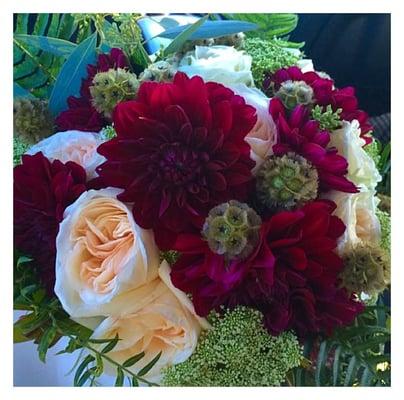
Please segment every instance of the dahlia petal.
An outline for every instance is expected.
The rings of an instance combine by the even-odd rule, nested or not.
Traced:
[[[212,108],[214,124],[213,127],[221,131],[226,135],[230,130],[232,126],[233,122],[233,115],[231,106],[229,101],[225,100],[215,104]]]
[[[324,171],[319,171],[319,176],[321,184],[323,190],[328,190],[333,189],[348,193],[356,193],[360,190],[351,182],[347,178],[331,174]]]

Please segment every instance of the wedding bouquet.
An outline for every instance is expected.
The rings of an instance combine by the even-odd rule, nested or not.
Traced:
[[[326,72],[318,71],[300,49],[303,44],[288,42],[286,36],[297,24],[296,14],[230,15],[227,20],[213,20],[206,16],[184,25],[171,16],[160,19],[132,14],[43,14],[32,16],[18,15],[14,37],[15,64],[14,139],[14,309],[27,311],[14,324],[14,342],[33,340],[38,346],[39,359],[45,361],[47,350],[63,338],[67,344],[60,354],[78,352],[73,385],[96,385],[103,373],[116,376],[115,385],[219,386],[390,385],[389,309],[383,300],[390,283],[390,219],[388,196],[377,196],[377,188],[386,188],[390,152],[372,137],[372,127],[365,112],[360,111],[353,87],[339,88]],[[159,26],[159,33],[146,39],[143,26],[147,23]]]

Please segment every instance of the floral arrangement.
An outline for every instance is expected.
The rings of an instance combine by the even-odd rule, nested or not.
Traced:
[[[14,324],[14,342],[34,340],[41,360],[45,361],[48,349],[64,338],[66,346],[59,354],[78,352],[73,385],[97,385],[103,373],[115,376],[115,385],[219,386],[390,385],[390,312],[385,297],[390,285],[390,225],[388,180],[389,152],[373,137],[368,115],[359,108],[353,87],[339,88],[330,76],[316,69],[300,48],[303,44],[288,42],[286,36],[297,24],[296,14],[239,14],[220,21],[208,15],[184,26],[169,17],[158,20],[135,14],[39,14],[31,27],[27,28],[28,15],[19,14],[15,30],[14,173],[14,309],[26,311]],[[144,39],[141,28],[145,22],[159,24],[161,34]],[[31,80],[24,78],[21,71],[36,67]],[[144,47],[160,39],[154,53]]]

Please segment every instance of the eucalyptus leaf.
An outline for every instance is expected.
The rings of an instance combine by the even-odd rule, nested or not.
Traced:
[[[224,20],[216,21],[205,20],[205,22],[194,32],[187,39],[193,40],[213,38],[229,35],[241,32],[251,31],[256,29],[259,27],[254,23],[242,21],[234,21],[236,20],[228,21]],[[174,39],[180,34],[192,26],[193,23],[170,28],[162,32],[154,37],[161,37],[170,39]]]
[[[14,39],[39,49],[57,56],[67,57],[74,51],[77,46],[76,44],[69,41],[57,38],[44,36],[23,34],[15,34]]]
[[[337,386],[338,382],[339,373],[340,367],[340,356],[342,351],[342,347],[340,346],[338,346],[335,351],[333,365],[333,386]]]
[[[18,83],[14,82],[13,85],[13,94],[14,98],[19,97],[25,97],[34,98],[34,97],[30,92],[19,85]]]
[[[81,86],[81,79],[87,75],[87,65],[95,62],[96,58],[96,47],[97,35],[94,33],[78,45],[66,61],[61,70],[54,85],[49,101],[49,109],[54,115],[58,115],[59,113],[67,108],[67,98],[78,94]]]
[[[354,372],[357,362],[357,360],[355,356],[353,356],[350,361],[348,365],[347,371],[344,383],[344,386],[351,386],[352,381],[354,376]]]
[[[186,41],[204,24],[208,17],[207,14],[206,16],[200,19],[193,24],[190,25],[180,33],[175,38],[164,50],[164,55],[168,56],[167,55],[175,52],[179,50]]]
[[[323,366],[326,360],[327,354],[327,341],[323,341],[320,345],[320,347],[317,360],[315,374],[315,381],[317,386],[321,386],[321,374]]]

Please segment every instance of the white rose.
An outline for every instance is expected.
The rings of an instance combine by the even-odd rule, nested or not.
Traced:
[[[56,261],[56,277],[55,292],[62,304],[64,309],[73,317],[84,317],[102,315],[108,315],[108,308],[118,295],[149,282],[158,275],[159,256],[152,231],[140,228],[134,221],[131,209],[115,198],[122,190],[111,188],[99,190],[92,190],[85,192],[71,205],[65,210],[64,219],[61,223],[56,241],[57,256]]]
[[[363,148],[365,142],[360,136],[361,132],[359,123],[356,119],[351,122],[343,121],[341,129],[336,130],[331,133],[331,138],[329,146],[337,148],[339,154],[346,158],[349,164],[347,178],[362,190],[374,190],[379,182],[381,181],[381,177],[373,160],[365,151]]]
[[[159,383],[161,379],[161,369],[170,365],[181,363],[191,356],[196,347],[201,329],[210,327],[207,321],[197,316],[190,301],[185,294],[173,287],[169,278],[170,268],[164,260],[160,268],[160,277],[141,287],[121,295],[116,308],[117,313],[105,319],[94,331],[92,338],[113,338],[117,333],[120,339],[116,347],[107,355],[113,360],[120,363],[137,354],[144,352],[146,357],[128,369],[136,373],[161,352],[161,356],[156,364],[144,377],[149,381]],[[106,372],[113,374],[115,371],[112,366],[107,364]]]
[[[303,73],[309,72],[313,72],[314,71],[314,67],[313,62],[311,59],[301,59],[297,61],[296,65],[300,68]]]
[[[344,222],[346,229],[343,235],[339,239],[337,253],[342,254],[354,248],[361,243],[368,243],[379,244],[381,237],[381,230],[379,221],[376,215],[376,210],[378,202],[375,191],[370,191],[366,190],[360,193],[350,194],[337,191],[333,191],[326,193],[323,197],[335,202],[337,206],[334,215],[338,217]]]
[[[196,75],[200,76],[206,81],[211,81],[221,83],[225,85],[229,85],[237,83],[242,83],[249,85],[253,85],[253,79],[251,69],[252,58],[244,52],[236,50],[233,46],[196,46],[195,51],[187,52],[180,62],[178,69],[191,77]]]
[[[268,110],[270,100],[266,95],[256,88],[250,88],[243,84],[237,84],[227,86],[231,89],[238,95],[242,96],[245,100],[247,104],[253,106],[257,112],[257,121],[255,125],[245,138],[245,141],[251,146],[251,157],[256,163],[252,173],[256,172],[259,167],[263,162],[265,158],[273,154],[272,148],[277,140],[277,133],[276,126]]]
[[[26,153],[32,155],[41,152],[52,161],[56,159],[64,163],[72,161],[80,165],[86,170],[87,178],[92,178],[96,176],[95,168],[106,160],[104,157],[97,153],[97,148],[103,141],[98,133],[75,131],[66,131],[56,133],[49,137],[42,140],[28,150]]]

